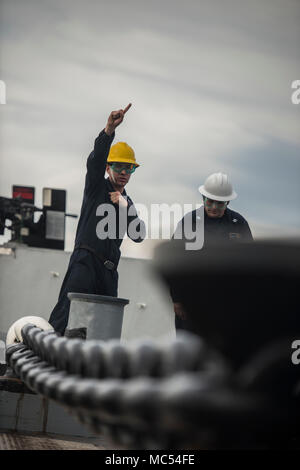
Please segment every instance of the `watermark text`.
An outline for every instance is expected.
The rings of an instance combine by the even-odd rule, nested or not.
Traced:
[[[185,204],[183,205],[176,203],[169,205],[165,203],[161,204],[151,204],[150,208],[142,204],[138,204],[132,205],[128,208],[121,207],[117,210],[112,204],[107,203],[98,205],[96,211],[96,216],[100,218],[96,226],[96,234],[98,238],[102,240],[108,239],[120,239],[124,237],[126,233],[133,241],[140,241],[146,239],[166,239],[185,240],[185,250],[198,250],[203,247],[204,239],[204,206],[199,204],[193,209],[193,204]]]
[[[291,98],[292,103],[297,105],[298,104],[300,103],[300,80],[294,80],[291,85],[291,88],[296,90],[292,93]]]
[[[295,365],[299,365],[300,363],[300,340],[294,340],[291,346],[292,349],[295,350],[292,354],[291,359],[293,364]]]
[[[0,80],[0,104],[6,104],[6,85],[4,81],[2,80]]]

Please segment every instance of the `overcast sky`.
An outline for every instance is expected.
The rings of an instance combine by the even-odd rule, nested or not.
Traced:
[[[291,102],[291,83],[300,77],[300,2],[296,0],[186,0],[142,1],[0,0],[0,79],[5,81],[7,89],[6,105],[0,105],[0,195],[10,197],[13,183],[36,187],[36,205],[42,205],[42,187],[67,189],[67,211],[79,214],[82,199],[86,159],[93,147],[94,139],[104,126],[111,110],[133,104],[122,125],[118,128],[115,141],[125,141],[134,148],[140,167],[131,179],[126,191],[136,203],[166,203],[195,204],[201,201],[198,187],[211,172],[222,171],[229,174],[239,198],[230,205],[248,220],[254,236],[300,236],[300,106]],[[148,243],[137,247],[130,241],[125,241],[123,251],[124,256],[149,256]],[[70,218],[67,222],[66,249],[72,250],[77,221]]]

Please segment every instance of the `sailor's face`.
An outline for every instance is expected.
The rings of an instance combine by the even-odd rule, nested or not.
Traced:
[[[213,218],[221,218],[224,214],[228,203],[227,202],[217,201],[204,197],[204,206],[207,216]]]
[[[110,179],[113,183],[119,186],[125,186],[128,182],[131,176],[131,174],[127,172],[126,173],[126,168],[123,168],[120,172],[119,168],[118,171],[114,171],[112,167],[109,164],[107,167],[107,171]]]
[[[113,176],[114,174],[114,179],[116,183],[117,184],[121,186],[125,186],[128,182],[129,180],[131,175],[130,174],[126,174],[126,171],[124,170],[123,169],[121,173],[118,173],[112,170]]]

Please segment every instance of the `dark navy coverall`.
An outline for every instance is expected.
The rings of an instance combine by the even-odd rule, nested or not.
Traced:
[[[238,213],[232,210],[227,207],[222,217],[216,218],[209,217],[204,209],[204,240],[203,249],[207,248],[219,242],[223,244],[235,242],[248,242],[253,240],[252,234],[249,226],[245,218]],[[184,230],[185,217],[191,217],[192,221],[193,231],[195,231],[196,223],[197,210],[195,210],[190,213],[185,215],[178,225],[182,224]],[[176,329],[184,329],[186,322],[176,315],[175,316],[175,323]],[[170,291],[173,303],[181,302],[178,294],[171,287]]]
[[[70,302],[67,296],[68,292],[86,293],[113,296],[117,296],[118,288],[118,275],[117,268],[120,257],[120,247],[125,233],[119,234],[119,224],[116,225],[116,238],[99,239],[96,232],[96,226],[107,214],[102,217],[96,215],[97,208],[103,203],[113,205],[116,211],[116,222],[118,222],[119,206],[111,202],[109,192],[115,191],[109,180],[104,178],[108,153],[115,134],[108,136],[103,129],[95,141],[94,149],[89,156],[87,162],[87,171],[82,206],[76,234],[74,250],[70,258],[68,269],[61,287],[58,301],[50,316],[49,322],[55,330],[63,334],[68,322]],[[145,235],[145,224],[138,217],[132,201],[125,191],[121,194],[127,199],[128,205],[127,211],[131,207],[130,215],[127,219],[126,231],[129,225],[134,219],[137,224],[136,231],[139,236],[132,241],[141,242]],[[114,263],[114,270],[108,269],[103,265],[106,259]],[[86,248],[77,248],[83,244]]]

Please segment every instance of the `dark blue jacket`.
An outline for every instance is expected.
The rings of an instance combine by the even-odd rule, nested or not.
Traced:
[[[241,242],[249,242],[253,241],[251,230],[245,218],[238,213],[232,210],[227,207],[222,218],[212,218],[208,216],[204,209],[204,240],[203,249],[208,248],[216,243],[223,244]],[[178,225],[178,226],[182,225],[182,232],[184,235],[184,225],[187,220],[192,221],[192,229],[195,233],[196,225],[197,209],[185,215]],[[170,291],[173,302],[180,302],[180,295],[171,287]]]
[[[235,241],[252,241],[253,239],[251,231],[245,218],[238,213],[232,210],[227,207],[222,218],[214,218],[207,216],[207,215],[204,209],[204,243],[203,248],[207,247],[212,244],[217,242],[224,243]],[[184,225],[187,220],[192,221],[192,230],[196,231],[196,220],[198,209],[197,209],[185,215],[178,225],[182,225],[182,233],[184,233]]]
[[[82,244],[87,245],[97,253],[113,262],[117,266],[120,256],[120,247],[125,233],[119,234],[119,227],[117,223],[116,228],[116,238],[113,239],[107,238],[103,240],[99,239],[96,232],[97,223],[107,215],[99,216],[96,215],[97,208],[103,203],[111,205],[116,209],[116,223],[119,218],[119,205],[111,203],[109,192],[115,191],[109,180],[105,178],[105,174],[107,159],[111,144],[115,135],[109,136],[103,130],[95,140],[94,150],[90,154],[87,160],[87,171],[82,206],[75,239],[75,246]],[[136,218],[137,230],[140,236],[132,240],[136,242],[140,242],[144,239],[145,233],[145,224],[138,217],[132,201],[125,191],[121,194],[127,198],[128,206],[127,210],[131,207],[130,213],[126,230],[131,222]]]

